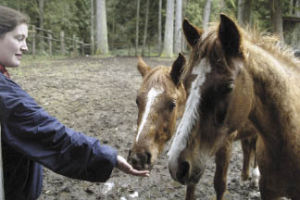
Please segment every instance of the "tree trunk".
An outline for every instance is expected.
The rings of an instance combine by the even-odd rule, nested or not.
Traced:
[[[293,15],[294,5],[294,0],[290,0],[290,1],[289,5],[290,3],[289,8],[289,15]]]
[[[296,23],[295,26],[294,30],[293,28],[292,34],[291,43],[294,48],[300,50],[300,23]],[[300,5],[300,0],[295,0],[294,9],[295,15],[296,17],[300,17],[300,9],[299,11]]]
[[[109,53],[108,41],[107,36],[107,28],[106,11],[105,0],[96,0],[96,6],[97,24],[97,54],[104,54],[104,55]]]
[[[279,36],[280,41],[284,42],[283,31],[283,26],[282,15],[281,4],[280,0],[269,0],[270,5],[271,19],[272,24],[273,28],[273,32]]]
[[[45,2],[44,0],[40,0],[38,1],[39,7],[39,27],[40,29],[38,31],[39,40],[37,41],[39,41],[39,45],[40,51],[44,52],[44,39],[43,39],[44,37],[43,32],[44,34],[43,30],[44,26],[44,6]]]
[[[182,0],[176,0],[176,10],[175,27],[175,44],[174,51],[177,55],[182,49],[182,28],[181,30],[182,22]]]
[[[238,12],[237,16],[239,25],[242,25],[240,26],[245,27],[250,24],[251,7],[251,0],[239,0],[238,3]]]
[[[148,23],[149,19],[148,21],[149,17],[149,0],[147,0],[146,5],[146,12],[145,21],[144,32],[143,41],[142,54],[144,57],[145,53],[146,43],[147,37]]]
[[[211,1],[213,0],[207,0],[205,4],[203,15],[203,29],[205,30],[207,29],[210,18],[211,6]]]
[[[189,0],[184,1],[182,2],[183,4],[182,8],[183,6],[182,13],[182,17],[185,18],[186,14],[187,10],[186,12],[188,6]],[[181,45],[182,47],[182,51],[185,52],[187,51],[187,43],[184,37],[182,37]]]
[[[226,9],[226,7],[225,0],[220,0],[219,5],[219,7],[220,13],[225,11]]]
[[[94,33],[94,0],[90,0],[91,6],[91,30],[89,31],[91,31],[90,35],[91,33],[90,38],[91,46],[90,51],[91,49],[91,55],[93,55],[95,50],[95,46],[94,42],[95,44]]]
[[[172,57],[173,55],[173,41],[174,23],[174,0],[167,0],[166,13],[165,29],[164,38],[164,44],[162,56],[167,57]]]
[[[140,0],[137,0],[137,6],[136,21],[136,31],[135,46],[135,54],[137,57],[138,53],[139,39],[139,19],[140,15],[139,17],[140,7]]]
[[[44,5],[45,1],[44,0],[40,0],[38,1],[39,3],[39,28],[43,29],[44,25]]]
[[[159,56],[161,55],[162,49],[162,13],[161,15],[162,11],[162,0],[159,0],[158,18],[158,46]]]

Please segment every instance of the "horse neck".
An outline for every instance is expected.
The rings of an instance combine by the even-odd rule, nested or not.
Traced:
[[[249,45],[246,51],[246,66],[249,73],[253,80],[254,92],[254,100],[253,109],[250,115],[250,118],[258,129],[266,145],[268,145],[272,150],[274,146],[281,147],[289,141],[291,136],[300,132],[298,124],[299,124],[300,114],[300,104],[298,100],[300,96],[299,84],[298,81],[300,77],[300,70],[296,67],[291,67],[287,62],[283,62],[284,59],[277,59],[268,51],[254,45]]]

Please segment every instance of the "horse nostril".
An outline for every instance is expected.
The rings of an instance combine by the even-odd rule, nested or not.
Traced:
[[[130,149],[128,153],[127,159],[128,161],[131,157],[131,155],[132,151]]]
[[[130,149],[127,159],[127,161],[132,165],[133,165],[134,168],[136,168],[136,166],[138,163],[138,159],[135,154],[134,155]]]
[[[136,158],[132,158],[131,161],[132,165],[135,167],[138,163],[137,159]]]
[[[181,181],[179,182],[184,182],[184,179],[187,179],[188,177],[189,170],[190,166],[188,162],[186,161],[184,161],[180,164],[179,169],[176,175],[177,180]]]
[[[147,164],[151,164],[151,153],[147,152],[145,153],[146,155],[146,162]]]

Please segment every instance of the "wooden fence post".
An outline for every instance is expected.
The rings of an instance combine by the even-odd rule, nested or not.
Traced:
[[[50,56],[52,56],[52,35],[50,31],[48,33],[48,38],[49,52]]]
[[[32,55],[35,56],[36,54],[36,29],[34,25],[32,27]]]
[[[63,56],[65,54],[65,50],[64,35],[64,31],[61,31],[60,34],[60,38],[61,48],[61,52]]]
[[[77,46],[76,37],[74,33],[72,38],[73,44],[73,50],[75,53]]]
[[[78,55],[78,51],[77,47],[78,47],[76,35],[74,33],[72,38],[73,46],[73,50],[72,54],[73,56],[77,56]]]
[[[81,55],[84,55],[84,49],[85,45],[84,41],[81,41]]]
[[[83,42],[85,41],[80,41],[78,37],[74,34],[73,33],[72,38],[68,37],[65,37],[65,35],[64,31],[60,31],[60,40],[57,40],[54,33],[50,30],[48,30],[42,29],[33,25],[32,26],[32,55],[36,55],[36,45],[38,44],[41,48],[41,50],[45,50],[48,48],[48,52],[50,56],[54,56],[52,55],[57,51],[53,42],[60,42],[60,49],[61,55],[66,55],[66,52],[67,54],[76,56],[85,54],[86,47],[90,47],[91,44],[87,44]],[[37,40],[40,40],[40,43],[44,43],[45,41],[45,44],[39,44]],[[48,47],[47,47],[44,45],[48,45]],[[46,35],[46,37],[43,36]],[[39,33],[36,32],[38,31]]]
[[[4,184],[3,169],[2,154],[2,146],[1,131],[1,125],[0,128],[0,199],[3,200],[5,199],[4,190]]]

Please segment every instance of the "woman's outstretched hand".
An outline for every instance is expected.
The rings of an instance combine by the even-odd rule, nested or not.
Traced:
[[[126,160],[126,159],[119,155],[117,157],[117,163],[116,167],[125,173],[132,175],[145,177],[149,177],[149,173],[151,173],[147,170],[137,170],[132,167]]]

